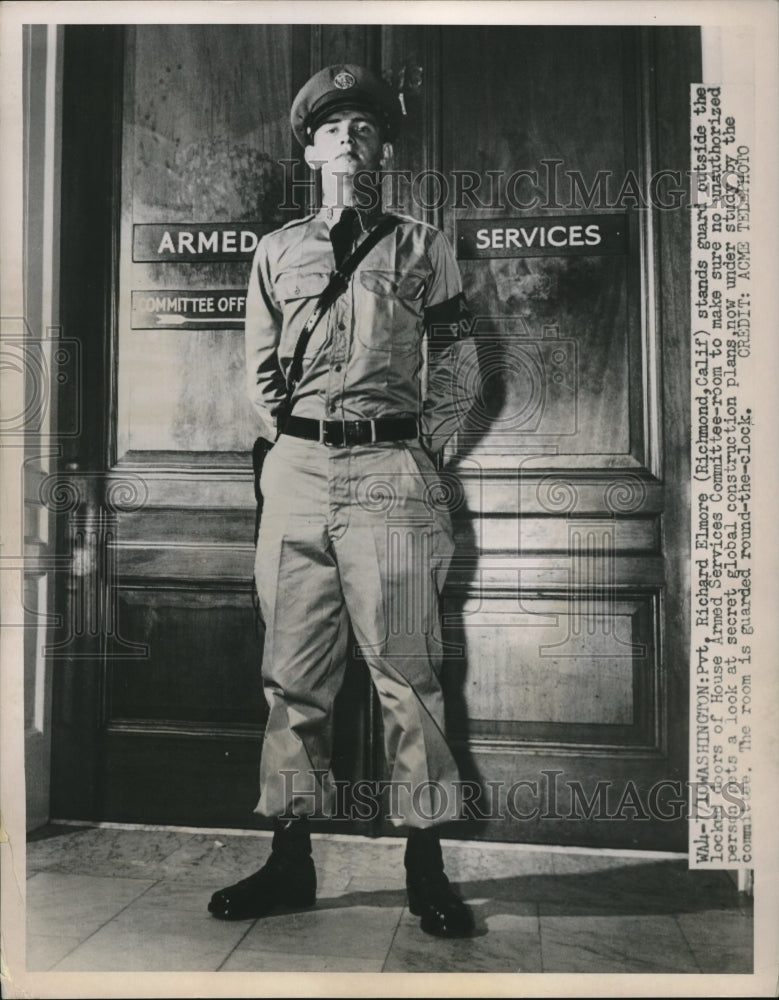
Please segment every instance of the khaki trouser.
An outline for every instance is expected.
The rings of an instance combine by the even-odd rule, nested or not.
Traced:
[[[266,627],[263,679],[269,712],[262,754],[258,813],[270,817],[289,812],[311,814],[316,806],[331,815],[333,799],[331,763],[333,701],[343,681],[349,620],[366,661],[381,703],[386,754],[397,808],[389,817],[394,823],[422,827],[455,818],[457,769],[444,734],[444,704],[438,676],[442,658],[438,597],[453,551],[450,515],[440,502],[436,470],[417,442],[395,442],[336,449],[283,434],[266,459],[261,482],[265,502],[256,555],[256,581]]]

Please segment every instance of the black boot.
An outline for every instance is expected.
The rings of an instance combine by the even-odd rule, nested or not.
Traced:
[[[213,894],[208,907],[213,916],[225,920],[237,920],[261,917],[280,907],[303,908],[314,904],[316,895],[316,875],[311,853],[310,833],[306,819],[302,817],[284,824],[275,819],[271,856],[261,869],[246,879]]]
[[[409,832],[404,861],[410,913],[421,917],[421,929],[427,933],[442,937],[457,937],[466,936],[472,932],[474,925],[472,914],[466,905],[453,891],[445,873],[439,839],[435,829],[421,829],[411,828]]]

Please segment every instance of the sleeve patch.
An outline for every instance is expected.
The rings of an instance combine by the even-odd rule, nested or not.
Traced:
[[[459,340],[469,336],[471,332],[472,320],[471,313],[463,294],[458,295],[425,309],[424,321],[429,340],[429,349],[435,351],[443,350]]]

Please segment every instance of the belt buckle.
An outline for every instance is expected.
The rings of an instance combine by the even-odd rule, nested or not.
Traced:
[[[362,443],[360,436],[361,426],[359,421],[346,421],[342,424],[343,438],[343,447],[351,447]]]
[[[328,447],[343,447],[345,438],[345,427],[344,422],[338,421],[322,421],[320,425],[320,442]],[[340,430],[340,440],[334,439],[333,433],[336,429]]]
[[[365,420],[349,421],[343,423],[344,437],[344,446],[351,446],[376,443],[377,438],[376,419]],[[366,439],[364,433],[367,429],[366,424],[370,424],[370,437]]]
[[[376,421],[372,419],[368,421],[322,421],[320,425],[320,442],[329,447],[350,447],[367,443],[363,436],[363,429],[364,423],[370,423],[370,436],[369,443],[375,443],[377,439]]]

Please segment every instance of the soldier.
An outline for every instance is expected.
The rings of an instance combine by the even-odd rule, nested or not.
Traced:
[[[303,907],[315,903],[316,882],[307,816],[332,810],[333,781],[330,769],[333,702],[343,680],[349,622],[362,649],[381,702],[386,756],[391,773],[392,822],[408,826],[405,862],[409,906],[426,933],[456,937],[472,931],[473,917],[445,876],[437,825],[457,817],[457,768],[444,733],[438,599],[453,549],[450,512],[432,500],[438,477],[430,456],[441,448],[469,407],[453,389],[452,342],[468,326],[459,273],[450,245],[441,232],[410,217],[386,217],[377,193],[401,114],[397,95],[369,70],[352,64],[327,67],[306,82],[291,106],[291,124],[310,168],[321,173],[322,209],[261,239],[253,261],[246,307],[246,353],[250,395],[271,448],[262,471],[263,511],[255,563],[257,588],[266,630],[262,676],[269,710],[262,754],[258,814],[273,818],[272,854],[260,871],[213,895],[208,910],[221,920],[263,916],[279,906]],[[419,384],[424,330],[431,341],[427,393],[423,400]],[[350,276],[348,256],[377,240]],[[342,267],[348,276],[336,289],[330,274]]]

